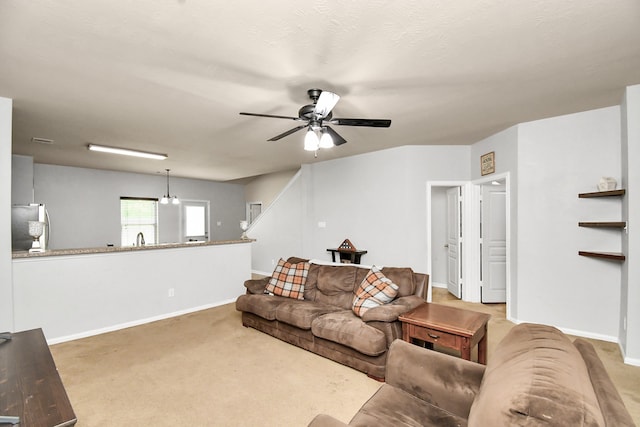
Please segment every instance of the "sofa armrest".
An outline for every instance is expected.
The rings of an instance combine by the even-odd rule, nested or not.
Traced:
[[[603,417],[608,425],[623,426],[633,426],[635,425],[631,416],[625,406],[620,395],[608,374],[601,360],[598,356],[593,345],[584,339],[579,338],[574,341],[574,346],[577,348],[585,362],[595,394],[599,404]]]
[[[426,301],[423,299],[414,295],[409,295],[411,296],[401,297],[396,299],[390,303],[369,309],[362,316],[362,320],[366,322],[374,321],[391,322],[398,320],[398,316],[407,312],[415,308]]]
[[[391,385],[463,418],[467,419],[472,404],[478,392],[485,370],[485,366],[480,364],[417,346],[398,339],[393,342],[389,350],[386,368],[386,382]]]
[[[269,282],[270,277],[266,277],[259,279],[255,279],[245,280],[244,285],[248,294],[263,294],[266,287]]]
[[[341,427],[348,425],[328,415],[323,414],[319,414],[312,420],[308,427]]]

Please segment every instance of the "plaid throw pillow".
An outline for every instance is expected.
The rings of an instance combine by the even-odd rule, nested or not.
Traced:
[[[265,289],[265,293],[301,300],[304,300],[304,287],[310,265],[308,262],[301,262],[296,264],[292,264],[282,259],[280,259],[274,271],[270,280]]]
[[[399,287],[384,275],[377,267],[373,266],[365,278],[361,283],[355,293],[352,308],[355,314],[361,317],[368,309],[382,305],[391,302],[398,294]]]

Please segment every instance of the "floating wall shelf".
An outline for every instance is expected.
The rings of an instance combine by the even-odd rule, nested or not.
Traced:
[[[577,253],[581,256],[620,261],[625,261],[626,259],[625,255],[621,253],[613,252],[587,251],[580,251]],[[626,222],[622,221],[593,221],[591,222],[580,222],[577,224],[581,227],[606,228],[611,228],[626,229]],[[577,194],[579,198],[617,197],[623,197],[626,193],[626,189],[620,189],[618,190],[602,191]]]
[[[618,190],[603,191],[584,193],[582,193],[578,194],[579,198],[587,198],[604,197],[608,197],[621,196],[625,195],[626,191],[625,189],[620,189]]]
[[[581,227],[586,227],[607,228],[623,228],[623,230],[626,226],[626,222],[580,222],[577,224]]]
[[[578,254],[582,256],[598,258],[613,260],[620,261],[625,261],[626,258],[624,254],[620,253],[607,252],[585,251],[579,251]]]

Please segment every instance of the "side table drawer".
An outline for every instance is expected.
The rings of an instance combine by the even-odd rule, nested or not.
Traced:
[[[418,326],[414,325],[410,325],[410,336],[421,340],[451,348],[456,349],[458,348],[457,336],[455,335],[433,329]]]

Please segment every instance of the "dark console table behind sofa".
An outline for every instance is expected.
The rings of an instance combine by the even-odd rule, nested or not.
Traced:
[[[361,256],[368,252],[365,250],[345,250],[338,248],[333,249],[327,249],[328,252],[331,252],[332,256],[332,262],[336,262],[336,252],[339,256],[339,262],[345,263],[360,264]]]
[[[19,427],[32,427],[71,426],[75,425],[77,420],[59,375],[41,328],[27,331],[9,334],[10,340],[0,340],[0,423],[9,425],[15,423],[19,417]]]

